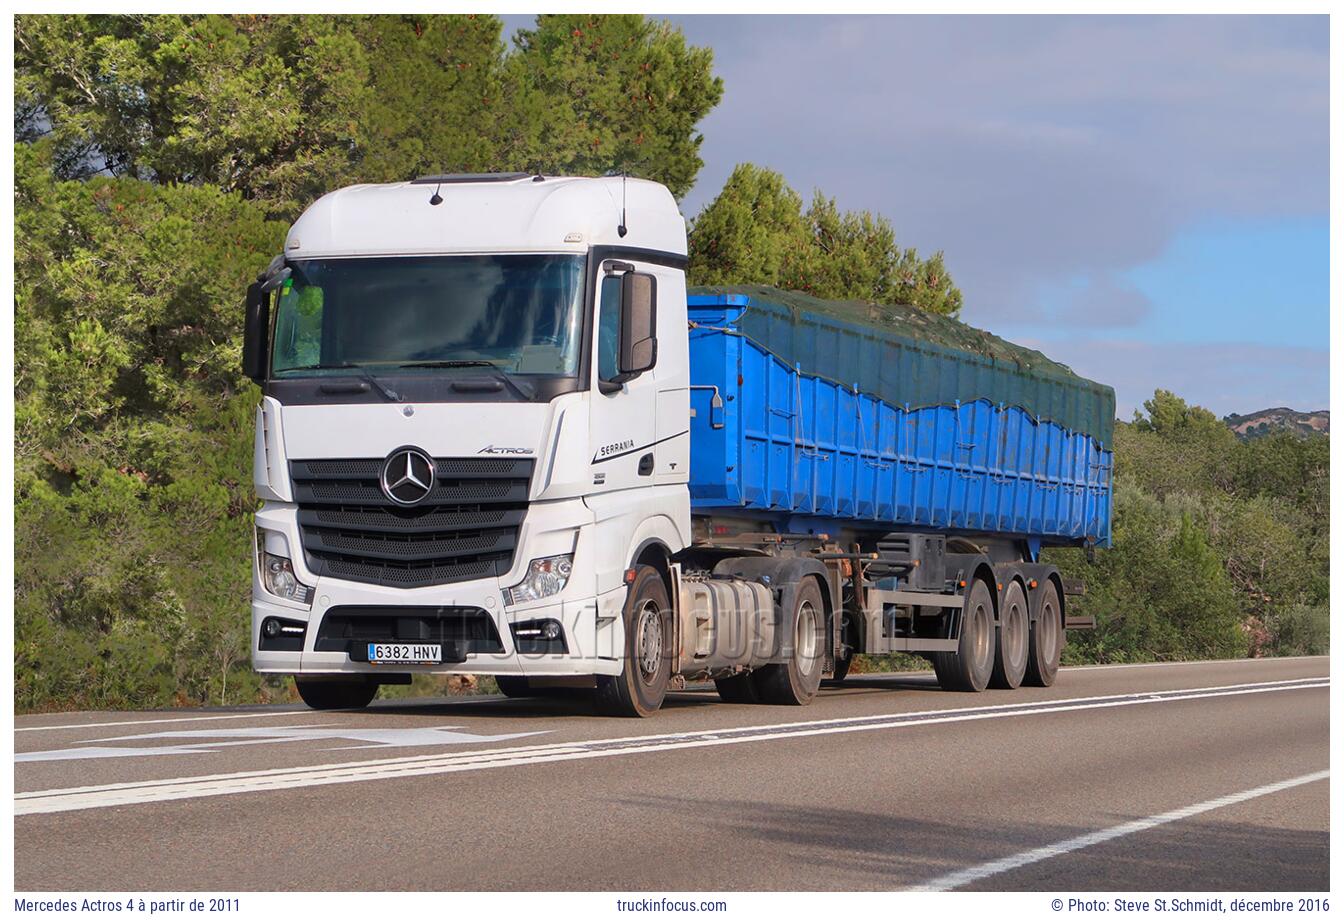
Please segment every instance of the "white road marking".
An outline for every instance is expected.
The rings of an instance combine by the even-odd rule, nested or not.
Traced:
[[[457,731],[458,726],[390,728],[345,727],[329,725],[310,725],[286,727],[215,728],[154,732],[73,742],[74,746],[50,750],[16,753],[15,762],[37,762],[186,754],[215,753],[219,749],[241,745],[338,740],[363,741],[364,745],[349,745],[323,750],[346,750],[366,748],[432,746],[481,743],[511,740],[551,732],[547,730],[488,735]],[[107,742],[159,740],[195,740],[195,744],[112,746]]]
[[[270,790],[380,780],[652,752],[854,732],[1140,705],[1157,705],[1198,699],[1329,687],[1328,677],[1303,679],[1088,698],[939,710],[779,724],[770,724],[697,732],[627,737],[354,762],[114,784],[33,791],[15,795],[15,815],[29,815]]]
[[[908,889],[912,891],[947,891],[963,887],[983,879],[1045,860],[1224,807],[1328,778],[1329,770],[1323,770],[1290,779],[1219,797],[1211,800],[1092,832],[1052,844],[947,874]]]
[[[314,712],[306,709],[281,712],[264,712],[207,716],[176,717],[107,722],[94,722],[71,724],[22,727],[16,727],[14,732],[78,730],[99,729],[109,727],[150,724],[160,724],[217,720],[269,718],[303,716],[313,716]]]
[[[305,716],[320,716],[324,713],[305,708],[277,712],[260,710],[248,713],[235,713],[205,716],[174,717],[102,722],[88,722],[52,725],[16,727],[15,732],[85,730],[134,725],[223,720],[254,719]],[[396,707],[411,706],[437,707],[456,705],[478,705],[482,703],[502,701],[508,699],[501,696],[482,695],[452,699],[425,698],[383,701]],[[385,706],[380,704],[359,712],[377,712]]]

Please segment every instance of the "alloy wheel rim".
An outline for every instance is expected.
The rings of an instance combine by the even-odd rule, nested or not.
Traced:
[[[1057,652],[1059,639],[1058,632],[1053,625],[1057,620],[1057,615],[1051,605],[1045,605],[1042,610],[1038,628],[1042,628],[1042,653],[1046,662],[1052,662]]]
[[[641,677],[646,684],[651,684],[658,671],[661,662],[663,642],[661,620],[655,604],[650,600],[644,604],[640,611],[637,634]]]
[[[977,633],[975,639],[975,660],[982,665],[989,661],[993,653],[991,636],[992,626],[987,610],[984,605],[976,606],[974,618],[977,625]]]
[[[797,618],[795,642],[796,655],[800,673],[809,674],[816,663],[817,638],[816,631],[817,618],[815,609],[810,602],[805,601],[799,609]]]
[[[1010,609],[1011,627],[1008,638],[1007,647],[1013,663],[1019,662],[1025,659],[1026,649],[1026,636],[1024,628],[1025,620],[1024,614],[1020,605],[1014,604]]]

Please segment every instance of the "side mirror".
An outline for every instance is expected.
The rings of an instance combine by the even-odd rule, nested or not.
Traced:
[[[269,312],[268,307],[269,295],[262,282],[255,282],[248,287],[246,300],[242,367],[245,375],[260,385],[266,376],[268,361],[267,341],[269,322]]]
[[[657,358],[657,335],[656,278],[652,274],[628,272],[622,276],[620,330],[618,360],[619,376],[615,382],[626,382],[653,368]]]

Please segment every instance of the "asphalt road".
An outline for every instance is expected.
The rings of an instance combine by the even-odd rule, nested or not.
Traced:
[[[1066,669],[1055,688],[958,694],[939,692],[931,674],[856,676],[803,709],[723,704],[709,688],[675,693],[655,719],[636,721],[599,718],[581,701],[495,698],[378,703],[362,712],[315,713],[295,707],[28,716],[15,720],[15,885],[19,891],[234,890],[611,890],[641,892],[802,889],[1121,890],[1322,890],[1328,888],[1328,658]]]

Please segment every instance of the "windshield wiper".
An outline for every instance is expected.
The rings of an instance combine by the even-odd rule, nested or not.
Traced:
[[[534,395],[533,391],[525,388],[509,374],[492,361],[479,359],[449,359],[445,360],[429,360],[409,362],[398,365],[403,368],[459,368],[476,367],[487,368],[493,372],[493,376],[505,383],[517,394],[525,400],[531,401]]]
[[[471,367],[483,367],[500,370],[499,365],[491,361],[480,359],[447,359],[443,360],[424,360],[402,363],[398,367],[407,368],[448,368]]]
[[[361,365],[347,362],[339,363],[319,363],[287,368],[282,369],[286,371],[330,370],[339,369],[352,369],[358,371],[357,376],[370,384],[390,401],[399,402],[402,398],[398,393],[381,382],[370,372]]]

